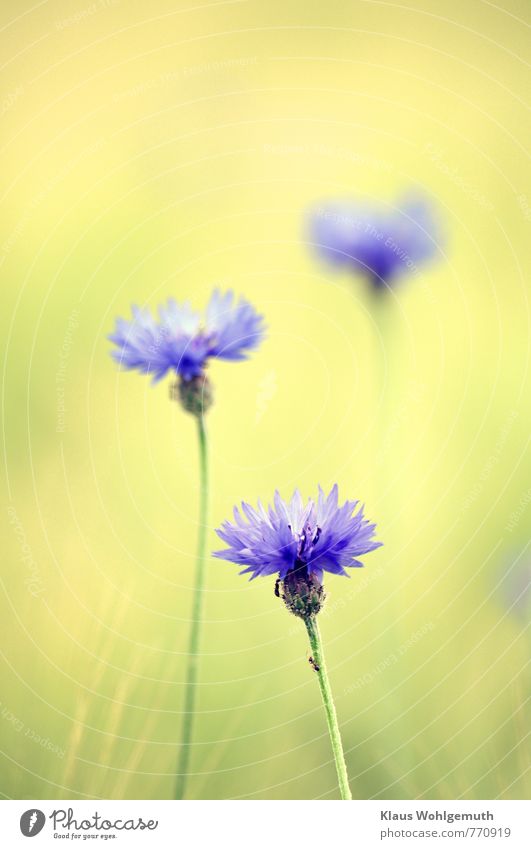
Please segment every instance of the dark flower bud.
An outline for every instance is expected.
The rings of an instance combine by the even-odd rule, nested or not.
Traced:
[[[172,400],[179,401],[185,410],[195,416],[199,417],[206,413],[213,403],[213,391],[212,386],[206,374],[203,373],[188,380],[181,376],[170,388],[170,396]]]
[[[325,599],[324,589],[319,579],[313,573],[309,573],[304,565],[288,571],[283,580],[279,579],[275,592],[284,602],[288,610],[293,614],[305,620],[316,616],[323,606]]]

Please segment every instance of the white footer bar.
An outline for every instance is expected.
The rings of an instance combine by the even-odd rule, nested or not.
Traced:
[[[527,849],[531,846],[531,804],[525,801],[351,801],[187,801],[183,802],[151,800],[119,801],[20,801],[9,800],[0,802],[0,845],[7,847],[29,846],[36,847],[86,845],[125,847],[129,846],[162,847],[166,846],[216,849],[219,844],[235,849],[311,849],[391,847],[450,847],[458,848],[481,846]]]

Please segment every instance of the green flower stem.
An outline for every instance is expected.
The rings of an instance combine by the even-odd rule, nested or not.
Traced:
[[[316,672],[325,709],[327,721],[337,773],[340,792],[342,800],[351,800],[352,796],[349,785],[346,765],[337,717],[325,663],[319,626],[315,617],[309,617],[304,619],[308,634],[312,653],[312,665]]]
[[[206,563],[205,553],[206,545],[208,506],[208,482],[207,439],[203,417],[200,413],[197,417],[198,426],[200,473],[200,492],[199,523],[196,566],[191,628],[189,638],[188,659],[180,751],[177,772],[176,799],[181,799],[185,797],[191,751],[191,745],[195,712],[200,640],[202,620]]]

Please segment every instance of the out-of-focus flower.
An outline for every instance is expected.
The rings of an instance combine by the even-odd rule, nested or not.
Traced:
[[[500,586],[502,597],[507,608],[515,616],[524,622],[531,620],[531,560],[520,552],[515,552],[513,561],[504,564],[504,579]]]
[[[355,513],[358,501],[348,501],[338,506],[338,488],[336,483],[327,497],[319,486],[318,500],[309,499],[304,503],[298,489],[287,504],[276,491],[273,505],[266,510],[259,501],[257,509],[242,501],[241,512],[234,508],[234,523],[225,522],[216,533],[230,547],[214,552],[214,556],[245,566],[242,574],[251,572],[251,578],[276,574],[283,580],[289,572],[296,571],[313,576],[320,585],[324,571],[347,576],[346,567],[362,567],[359,557],[379,547],[382,543],[373,540],[375,525],[366,520],[361,505]]]
[[[250,351],[256,348],[262,340],[265,330],[263,318],[248,301],[242,298],[237,300],[231,291],[224,294],[215,289],[203,317],[192,310],[189,303],[178,304],[171,298],[165,306],[159,307],[159,321],[154,318],[148,309],[132,308],[132,320],[117,319],[115,331],[108,337],[117,347],[111,354],[123,369],[134,369],[153,376],[153,382],[157,382],[173,369],[186,382],[202,376],[209,357],[233,361],[246,359]]]
[[[418,265],[434,257],[441,240],[440,226],[431,204],[425,198],[406,198],[397,204],[395,209],[385,209],[374,204],[345,200],[332,200],[324,201],[310,211],[309,218],[309,240],[319,254],[332,264],[339,267],[349,266],[355,271],[367,275],[375,289],[388,288],[402,274],[418,272]]]
[[[188,302],[179,305],[173,299],[160,307],[158,322],[148,310],[132,306],[132,320],[117,319],[114,333],[108,337],[116,347],[111,354],[122,368],[152,375],[153,382],[159,381],[171,370],[177,375],[177,382],[171,386],[170,397],[179,401],[183,408],[195,417],[198,430],[199,454],[199,526],[193,607],[190,632],[180,754],[177,767],[175,798],[185,798],[192,745],[197,683],[197,672],[201,630],[206,563],[206,531],[208,527],[208,445],[204,414],[213,402],[212,388],[205,371],[209,358],[216,358],[235,361],[246,359],[250,351],[258,346],[265,334],[264,319],[249,302],[242,298],[237,301],[231,290],[225,294],[216,289],[213,293],[203,316],[192,310]]]

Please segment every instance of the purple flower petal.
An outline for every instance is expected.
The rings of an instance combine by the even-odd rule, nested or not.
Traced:
[[[324,571],[347,576],[346,568],[363,566],[358,557],[377,548],[383,544],[372,539],[376,526],[365,519],[362,506],[354,513],[359,501],[348,501],[338,506],[338,489],[336,484],[327,497],[319,486],[317,502],[311,499],[305,504],[297,489],[288,504],[275,491],[273,502],[266,511],[260,503],[257,510],[243,501],[241,507],[242,514],[234,508],[234,523],[224,522],[217,534],[229,548],[214,552],[215,557],[246,566],[242,573],[250,573],[252,578],[277,573],[283,579],[289,570],[304,567],[318,577]]]
[[[376,205],[347,200],[324,201],[311,211],[309,217],[309,238],[318,253],[335,267],[347,266],[358,272],[367,274],[376,289],[386,288],[394,282],[397,277],[405,273],[415,273],[420,265],[435,256],[441,241],[441,228],[430,203],[424,197],[410,198],[399,201],[396,209],[387,209]]]
[[[265,335],[264,318],[259,315],[251,304],[241,297],[237,303],[232,292],[221,294],[219,290],[214,290],[203,318],[193,310],[188,302],[179,304],[171,298],[166,304],[159,307],[159,322],[155,320],[147,309],[132,308],[132,320],[117,319],[115,331],[108,337],[117,348],[110,353],[121,367],[152,375],[155,383],[172,369],[185,380],[190,380],[201,375],[210,357],[236,361],[244,359],[259,345]]]

